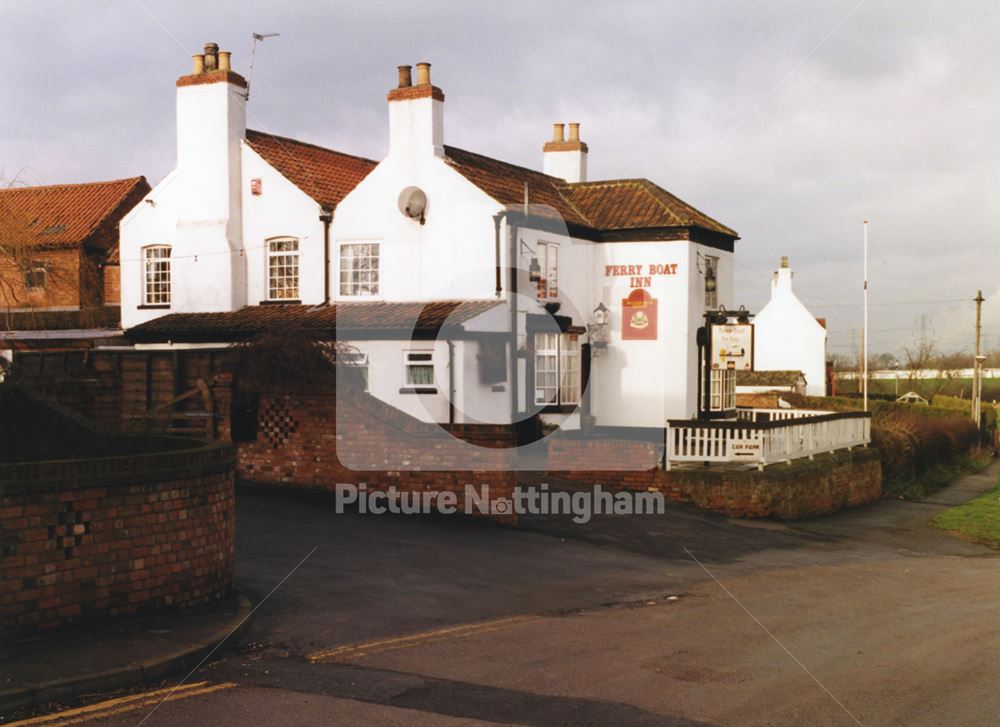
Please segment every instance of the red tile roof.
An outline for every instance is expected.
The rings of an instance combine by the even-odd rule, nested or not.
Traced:
[[[685,228],[696,227],[737,239],[737,233],[646,179],[613,180],[570,184],[556,177],[451,146],[445,146],[445,161],[476,186],[501,204],[519,208],[523,203],[527,183],[532,214],[562,219],[567,223],[598,231],[636,230],[650,228]],[[263,158],[314,200],[331,209],[345,196],[376,166],[376,162],[290,139],[247,130],[247,141]]]
[[[303,192],[324,207],[331,210],[373,170],[377,163],[371,160],[342,153],[299,141],[248,129],[246,133],[246,141],[254,151]]]
[[[581,225],[599,231],[611,231],[650,228],[678,228],[697,227],[737,239],[737,233],[646,179],[630,179],[572,183],[545,174],[453,147],[445,147],[447,161],[460,173],[487,194],[502,204],[516,206],[523,204],[525,183],[528,187],[530,204],[547,206],[553,209],[568,223]]]
[[[446,146],[445,151],[447,162],[474,185],[501,204],[515,206],[524,205],[525,185],[528,184],[529,200],[533,213],[544,214],[537,206],[551,207],[566,222],[592,227],[591,222],[561,193],[560,186],[566,186],[566,182],[537,171],[504,162],[454,147]]]
[[[150,188],[143,176],[105,182],[27,187],[13,187],[0,190],[0,234],[8,244],[20,242],[31,245],[72,246],[84,243],[105,223],[115,224]]]
[[[443,327],[459,325],[501,304],[500,300],[464,301],[451,300],[426,302],[351,302],[317,306],[289,304],[248,306],[235,311],[210,313],[175,313],[158,318],[130,329],[127,334],[130,339],[138,341],[163,340],[223,340],[238,339],[269,330],[284,329],[297,329],[331,334],[338,330],[362,330],[435,332]]]
[[[49,310],[10,310],[0,311],[0,331],[38,331],[84,329],[120,329],[120,306],[99,306],[76,310],[53,311]]]
[[[602,230],[665,227],[698,227],[736,238],[737,233],[646,179],[624,179],[567,184],[561,185],[560,192],[587,217],[592,227]]]

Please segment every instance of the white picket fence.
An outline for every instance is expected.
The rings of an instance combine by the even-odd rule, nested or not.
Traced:
[[[761,470],[765,465],[807,457],[812,459],[816,454],[867,445],[870,441],[870,414],[862,412],[828,412],[813,410],[774,409],[770,410],[740,410],[737,420],[671,420],[666,430],[666,466],[669,470],[672,463],[695,462],[739,463],[756,464]]]

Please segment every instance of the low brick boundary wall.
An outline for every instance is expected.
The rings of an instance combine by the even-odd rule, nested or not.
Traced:
[[[516,436],[510,427],[487,425],[455,425],[450,437],[439,425],[424,423],[362,392],[335,392],[258,392],[258,409],[262,426],[253,441],[237,442],[237,475],[241,484],[332,490],[338,484],[363,484],[371,491],[383,491],[392,486],[399,493],[455,492],[458,512],[466,512],[465,485],[488,489],[488,502],[512,498],[517,474],[509,467]],[[346,467],[338,453],[348,438],[352,446],[365,450],[364,470]],[[516,524],[516,515],[511,511],[486,513],[487,517],[506,524]],[[477,507],[469,507],[473,515],[481,515]],[[225,422],[219,429],[229,429]]]
[[[194,603],[221,597],[233,586],[235,548],[234,451],[230,445],[216,444],[156,453],[94,459],[0,464],[0,627],[6,631],[51,628],[84,618],[131,613],[153,607]]]
[[[799,459],[790,464],[773,464],[760,471],[753,469],[726,469],[718,466],[664,470],[656,468],[627,471],[600,471],[600,462],[620,462],[629,456],[639,463],[656,459],[657,445],[645,442],[578,438],[558,438],[549,443],[549,476],[555,479],[601,485],[612,491],[631,490],[660,491],[670,500],[691,504],[729,516],[786,519],[796,519],[834,512],[845,507],[859,506],[882,497],[882,471],[878,452],[870,448],[859,448],[815,456],[815,460]]]

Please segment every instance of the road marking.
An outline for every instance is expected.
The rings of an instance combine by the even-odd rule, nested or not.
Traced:
[[[543,620],[542,616],[516,616],[507,618],[472,623],[419,632],[402,636],[340,646],[315,652],[307,656],[308,661],[312,663],[341,660],[415,646],[451,638],[458,638],[497,631],[518,625]]]
[[[60,727],[113,716],[148,707],[160,701],[173,701],[207,694],[235,687],[235,683],[212,684],[203,681],[176,688],[165,688],[117,698],[77,708],[11,723],[8,727],[26,727],[40,725]]]

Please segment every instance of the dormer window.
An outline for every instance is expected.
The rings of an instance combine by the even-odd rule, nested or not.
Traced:
[[[143,282],[143,300],[145,306],[169,307],[171,300],[171,248],[167,245],[154,245],[143,248],[144,277]]]
[[[299,284],[299,241],[295,238],[280,238],[269,240],[267,244],[267,281],[268,301],[296,301],[300,299]]]

